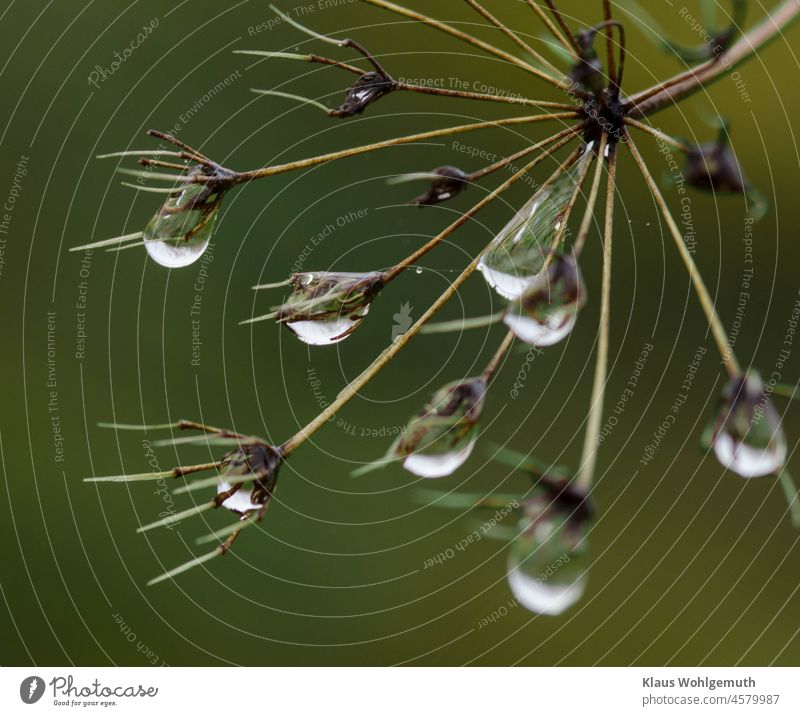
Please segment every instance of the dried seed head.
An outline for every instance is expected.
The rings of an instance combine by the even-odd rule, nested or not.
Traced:
[[[363,113],[367,106],[394,90],[394,83],[390,78],[373,71],[363,74],[348,90],[344,102],[338,109],[329,111],[331,116],[344,118]]]
[[[578,312],[585,303],[586,292],[578,262],[572,254],[557,254],[544,270],[539,273],[519,299],[510,306],[503,319],[505,324],[522,340],[535,346],[550,346],[560,341],[570,333],[575,324]]]
[[[588,575],[586,534],[591,523],[593,510],[586,494],[575,485],[566,474],[553,473],[542,476],[535,486],[531,497],[522,503],[523,509],[519,524],[520,533],[511,545],[508,561],[508,579],[510,588],[521,604],[533,612],[551,615],[561,614],[580,599],[584,593]]]
[[[416,205],[432,205],[447,201],[459,194],[467,185],[467,174],[455,166],[444,166],[433,170],[433,174],[437,175],[437,178],[433,179],[427,191],[409,202]]]
[[[722,394],[717,418],[712,429],[712,445],[717,458],[722,465],[743,477],[748,478],[774,474],[782,470],[787,454],[787,446],[779,415],[765,393],[763,384],[757,372],[751,371],[745,376],[731,379]]]
[[[327,272],[306,272],[292,275],[290,282],[293,290],[287,301],[275,310],[274,317],[277,322],[286,324],[302,341],[314,345],[330,345],[346,338],[356,329],[367,314],[373,300],[384,287],[384,276],[381,272],[359,273]]]
[[[477,438],[478,426],[487,385],[483,378],[473,378],[450,383],[437,390],[421,411],[409,421],[403,433],[392,445],[384,458],[359,470],[356,474],[363,473],[397,460],[402,460],[404,468],[421,477],[436,478],[450,475],[465,462],[471,453]]]
[[[202,256],[209,244],[217,216],[224,194],[224,189],[215,184],[209,185],[201,183],[186,183],[176,190],[147,224],[143,235],[145,248],[152,259],[161,265],[170,268],[177,268],[190,265]],[[208,172],[207,167],[196,166],[189,170],[188,175],[200,175]]]
[[[242,515],[262,510],[271,498],[277,482],[279,468],[283,458],[278,448],[262,443],[255,443],[243,446],[226,454],[223,460],[217,492],[217,503],[225,508]]]

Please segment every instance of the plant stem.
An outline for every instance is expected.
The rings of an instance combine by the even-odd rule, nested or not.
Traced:
[[[527,165],[523,171],[513,175],[457,219],[441,232],[403,260],[385,272],[384,279],[387,283],[416,263],[419,259],[423,257],[466,222],[479,211],[496,198],[519,179],[521,174],[529,172],[535,166],[569,142],[577,132],[573,132],[551,146]],[[537,148],[552,141],[552,137],[537,144],[533,148]],[[563,164],[558,171],[563,170]]]
[[[551,141],[556,141],[566,136],[571,136],[577,134],[587,126],[589,122],[583,122],[576,126],[567,128],[545,140],[501,159],[488,166],[469,174],[468,181],[473,182],[509,165],[510,163],[519,159],[535,151]]]
[[[602,423],[604,400],[607,379],[610,321],[610,296],[614,206],[616,195],[616,178],[617,152],[615,146],[608,161],[608,172],[606,200],[600,321],[596,361],[592,392],[579,473],[577,479],[577,486],[587,493],[591,486],[594,476],[597,455],[599,448],[598,438]],[[601,165],[604,161],[602,157],[598,160]]]
[[[604,156],[608,142],[608,137],[606,133],[602,133],[598,150],[598,159],[587,204],[577,236],[573,244],[572,250],[577,260],[582,250],[591,227],[594,211],[599,193],[600,182],[604,164]]]
[[[489,101],[542,108],[569,110],[574,111],[574,105],[550,101],[537,100],[509,95],[505,96],[488,94],[417,85],[397,81],[393,85],[394,89],[425,94],[484,101]]]
[[[527,0],[528,4],[539,17],[546,27],[554,37],[569,53],[577,58],[574,47],[561,32],[558,28],[547,15],[542,8],[537,5],[533,0]]]
[[[576,57],[580,57],[580,49],[570,29],[567,25],[561,13],[555,5],[554,0],[545,0],[562,31]]]
[[[625,107],[626,111],[631,111],[641,115],[649,115],[675,103],[715,81],[724,74],[732,71],[739,65],[771,42],[800,17],[800,2],[796,0],[783,0],[764,20],[738,39],[725,53],[687,73],[682,73],[667,81],[631,97]]]
[[[447,302],[476,270],[481,256],[491,243],[479,253],[453,282],[406,332],[398,336],[390,346],[380,353],[372,363],[340,392],[335,400],[331,403],[309,423],[278,448],[285,459],[320,428],[324,425],[366,385],[389,363],[422,328]],[[542,159],[537,157],[489,195],[490,197],[495,198],[521,178]],[[483,202],[487,203],[488,196]]]
[[[652,195],[665,221],[692,281],[699,300],[704,311],[723,363],[729,376],[734,378],[742,374],[737,361],[728,343],[726,334],[719,316],[716,311],[715,304],[696,265],[692,256],[686,246],[676,223],[657,184],[645,163],[633,139],[628,135],[627,144],[649,187]]]
[[[676,148],[685,153],[689,153],[691,149],[687,144],[675,138],[648,124],[641,122],[629,117],[624,117],[624,123],[647,133],[660,140]]]
[[[491,13],[476,0],[465,0],[466,2],[516,44],[531,55],[536,60],[558,75],[562,74],[560,70],[542,55],[536,51],[516,33]]]
[[[363,0],[370,4],[423,23],[457,38],[521,68],[554,86],[563,89],[567,86],[562,82],[515,56],[443,22],[438,21],[430,17],[385,0]]]
[[[513,343],[515,338],[513,331],[508,331],[494,355],[482,373],[482,377],[487,384],[489,383],[496,373],[502,359]]]
[[[547,121],[574,119],[580,115],[576,112],[563,112],[554,114],[534,115],[485,121],[414,134],[350,148],[284,164],[264,167],[260,169],[239,173],[234,176],[233,183],[241,183],[294,170],[301,169],[386,148],[488,128],[523,125]],[[185,181],[199,181],[208,180],[208,176],[185,177]],[[181,176],[175,179],[181,180]]]
[[[603,8],[604,20],[606,24],[605,30],[607,57],[607,64],[606,71],[611,82],[616,82],[617,74],[615,62],[613,43],[613,28],[610,23],[613,19],[610,0],[603,0]]]

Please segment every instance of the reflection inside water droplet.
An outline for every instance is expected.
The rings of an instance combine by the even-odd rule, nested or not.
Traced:
[[[567,583],[544,581],[537,577],[530,576],[519,566],[510,565],[508,576],[509,587],[514,595],[524,607],[536,613],[556,616],[561,614],[580,600],[585,592],[587,579],[585,574],[580,574],[575,581]]]
[[[763,447],[752,446],[744,442],[736,442],[728,433],[720,433],[716,439],[713,446],[716,457],[722,465],[743,477],[749,478],[764,476],[777,473],[783,466],[786,459],[787,449],[785,442],[780,442]]]
[[[520,339],[534,346],[543,347],[554,345],[562,340],[572,331],[577,319],[577,314],[570,310],[554,311],[546,317],[545,322],[541,323],[533,318],[525,315],[519,315],[509,312],[504,316],[503,321],[515,334]]]
[[[428,478],[437,478],[450,475],[464,463],[470,455],[476,442],[475,437],[459,449],[450,452],[436,453],[432,451],[412,453],[403,460],[403,467],[417,476]]]
[[[146,240],[144,245],[148,254],[155,262],[164,267],[171,268],[180,268],[190,265],[199,259],[208,247],[210,236],[203,241],[198,242],[193,240],[186,242],[180,241],[162,241]]]
[[[364,316],[368,313],[369,307],[367,306],[361,309],[360,318],[343,316],[328,320],[301,321],[287,322],[286,324],[300,340],[310,345],[331,345],[346,339],[360,323]]]
[[[223,507],[234,512],[244,514],[253,511],[261,509],[262,506],[255,503],[251,500],[251,490],[248,485],[244,485],[232,495],[225,500],[222,504]],[[230,490],[232,485],[222,480],[219,480],[217,494],[221,494]]]

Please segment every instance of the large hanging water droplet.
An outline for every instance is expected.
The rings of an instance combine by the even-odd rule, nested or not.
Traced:
[[[171,196],[148,223],[144,231],[145,248],[149,256],[160,265],[169,268],[180,268],[192,264],[202,256],[210,242],[223,194],[213,192],[203,184],[191,183],[178,190],[176,195]]]
[[[521,604],[533,612],[550,615],[559,615],[578,602],[585,592],[588,576],[586,535],[590,521],[591,510],[583,493],[563,476],[552,478],[546,476],[541,478],[534,491],[534,496],[523,503],[523,512],[519,524],[520,533],[511,545],[508,560],[508,580],[510,588]]]
[[[713,428],[712,443],[716,457],[723,466],[746,478],[758,477],[777,473],[783,468],[787,454],[787,445],[778,414],[765,393],[763,384],[756,371],[750,371],[747,376],[733,378],[724,389],[718,416]]]
[[[342,341],[356,330],[368,313],[372,301],[385,285],[383,273],[308,272],[294,275],[290,279],[293,290],[284,304],[276,309],[274,317],[278,322],[286,324],[301,341],[311,345],[331,345]]]
[[[217,488],[218,496],[230,491],[235,484],[242,484],[236,491],[220,503],[222,507],[245,516],[251,512],[261,510],[270,499],[277,483],[278,471],[283,459],[281,452],[276,448],[260,441],[254,441],[229,452],[223,458],[223,466]]]
[[[397,438],[383,458],[358,470],[354,474],[361,474],[401,459],[403,467],[414,474],[426,478],[437,478],[450,475],[464,463],[471,453],[477,439],[479,421],[486,390],[486,381],[482,377],[458,381],[447,384],[435,392],[419,413],[409,421],[401,436]]]
[[[488,284],[507,300],[518,299],[541,270],[565,218],[564,214],[575,191],[587,162],[591,160],[593,143],[588,143],[577,161],[550,184],[538,190],[497,235],[489,248],[480,258],[478,267]]]
[[[544,270],[535,277],[517,302],[509,307],[503,318],[504,323],[522,340],[535,346],[542,347],[553,345],[564,339],[572,330],[576,322],[578,312],[585,301],[585,289],[576,259],[570,254],[557,254]]]

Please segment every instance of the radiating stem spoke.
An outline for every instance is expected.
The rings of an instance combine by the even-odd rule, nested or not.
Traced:
[[[716,310],[715,303],[708,290],[697,266],[690,252],[684,243],[683,238],[677,225],[656,182],[643,159],[632,137],[628,136],[626,143],[641,171],[678,250],[689,275],[708,322],[710,329],[727,372],[732,377],[740,375],[741,371],[735,356],[729,345],[726,332]]]
[[[588,492],[594,478],[597,453],[599,449],[598,438],[602,423],[605,391],[607,380],[610,324],[610,299],[614,204],[616,196],[616,178],[617,152],[614,146],[608,160],[608,173],[605,214],[600,321],[594,378],[580,467],[577,479],[578,486]],[[600,157],[599,162],[605,161]]]

